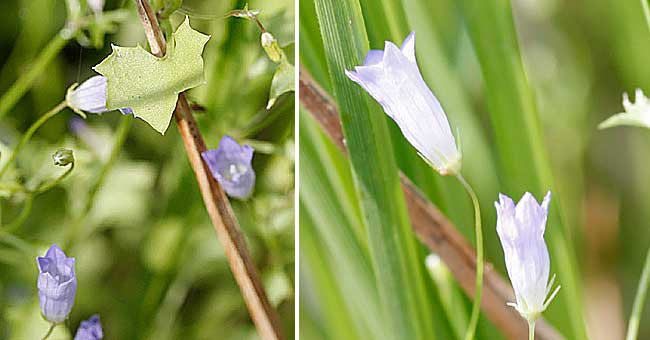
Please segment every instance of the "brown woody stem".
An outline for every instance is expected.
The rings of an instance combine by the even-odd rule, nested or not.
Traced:
[[[261,338],[267,340],[279,340],[283,338],[278,317],[267,297],[257,271],[254,265],[239,226],[228,199],[220,185],[214,180],[207,166],[201,158],[201,152],[205,151],[206,147],[185,95],[180,93],[174,113],[175,120],[202,195],[206,209],[227,257],[232,271],[242,293],[243,297],[253,321]],[[145,33],[153,54],[159,57],[164,56],[166,48],[165,40],[154,13],[147,0],[135,0],[138,11]]]

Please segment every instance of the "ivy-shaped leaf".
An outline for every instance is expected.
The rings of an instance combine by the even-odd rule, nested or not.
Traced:
[[[113,52],[93,69],[107,78],[107,95],[106,106],[108,110],[130,107],[133,111],[134,116],[142,119],[163,135],[168,127],[176,104],[179,93],[205,83],[203,69],[202,51],[210,36],[201,33],[191,28],[189,24],[189,18],[187,18],[172,35],[172,39],[168,42],[166,55],[161,58],[155,57],[140,46],[134,47],[126,47],[112,46]]]

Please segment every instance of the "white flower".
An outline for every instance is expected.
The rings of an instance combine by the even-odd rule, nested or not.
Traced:
[[[381,104],[384,110],[397,124],[405,137],[415,148],[424,159],[442,175],[454,175],[460,172],[461,164],[461,154],[458,149],[448,121],[442,106],[423,80],[416,62],[415,53],[415,34],[411,33],[404,41],[400,49],[391,42],[385,42],[385,50],[370,50],[366,57],[364,65],[355,67],[355,71],[346,71],[346,75],[361,86],[376,100]]]
[[[646,97],[641,89],[636,89],[635,94],[635,103],[631,102],[627,93],[623,93],[623,101],[622,101],[625,112],[616,114],[601,123],[598,127],[599,129],[603,129],[616,126],[636,126],[650,128],[650,99]]]
[[[555,290],[547,300],[555,277],[549,281],[550,259],[544,236],[551,193],[547,193],[541,205],[535,199],[528,191],[523,196],[517,205],[508,196],[499,194],[499,202],[495,202],[497,213],[497,230],[504,252],[507,270],[515,292],[516,303],[510,303],[527,321],[534,321],[548,306],[557,293],[560,287]]]

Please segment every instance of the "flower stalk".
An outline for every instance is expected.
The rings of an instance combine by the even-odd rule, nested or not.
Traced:
[[[479,201],[477,195],[469,184],[459,172],[456,176],[459,181],[467,192],[471,199],[474,208],[475,230],[477,260],[476,269],[476,280],[473,306],[467,330],[465,336],[465,340],[470,340],[474,338],[475,333],[480,313],[480,310],[482,295],[484,263],[484,258],[482,225]]]
[[[0,170],[0,179],[8,169],[10,165],[15,159],[17,155],[20,150],[31,138],[36,131],[46,122],[67,107],[67,102],[64,100],[53,108],[47,112],[42,116],[34,123],[28,129],[12,152],[7,161],[4,165]],[[1,111],[0,116],[1,118]]]
[[[648,249],[642,274],[637,290],[634,301],[631,315],[628,324],[626,340],[633,340],[637,339],[639,324],[648,289],[650,282],[650,246]]]

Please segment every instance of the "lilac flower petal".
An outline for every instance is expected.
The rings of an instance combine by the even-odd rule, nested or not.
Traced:
[[[131,108],[129,107],[127,108],[120,108],[119,111],[124,115],[126,115],[133,114],[133,112]]]
[[[202,157],[207,164],[213,176],[221,185],[229,196],[239,198],[245,198],[250,196],[255,183],[255,173],[252,167],[253,148],[247,145],[240,146],[235,140],[228,136],[224,136],[220,142],[218,150],[209,150],[202,153]]]
[[[77,282],[74,269],[75,259],[67,257],[63,251],[56,245],[52,245],[48,250],[44,257],[37,257],[37,262],[39,270],[39,274],[37,284],[40,305],[42,313],[48,321],[56,323],[61,323],[67,318],[73,305],[76,292]]]
[[[516,308],[526,319],[535,318],[544,311],[544,305],[549,289],[550,258],[544,238],[544,234],[551,195],[549,191],[540,205],[530,193],[525,193],[517,205],[507,196],[499,194],[499,202],[495,202],[497,214],[497,230],[504,252],[507,271],[513,286],[516,298]]]
[[[405,137],[426,160],[442,174],[456,174],[460,169],[461,156],[442,106],[423,80],[415,59],[415,36],[412,32],[405,40],[400,49],[393,42],[386,42],[384,51],[370,50],[364,65],[355,67],[355,71],[346,71],[346,75],[371,95],[383,108],[387,115],[395,121]]]
[[[72,133],[76,135],[80,135],[85,131],[87,131],[87,125],[85,121],[77,116],[73,116],[69,121],[68,124],[69,128]]]
[[[384,51],[380,50],[369,50],[364,62],[364,66],[368,66],[380,63],[383,59],[383,57]]]
[[[67,99],[70,106],[79,110],[94,113],[102,113],[106,111],[106,101],[107,81],[105,77],[101,76],[94,76],[85,81],[70,93]]]
[[[416,63],[415,50],[415,32],[411,32],[403,42],[400,49],[401,51],[407,59],[413,63]]]
[[[107,89],[107,79],[100,75],[89,78],[73,90],[66,96],[69,106],[76,110],[100,114],[107,111],[106,107]],[[129,107],[118,109],[124,115],[131,114],[133,113],[132,108]]]
[[[82,321],[75,335],[74,340],[99,340],[103,339],[103,331],[100,320],[98,315],[92,315],[88,320]]]

